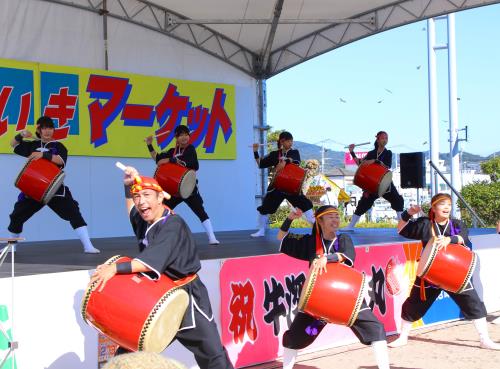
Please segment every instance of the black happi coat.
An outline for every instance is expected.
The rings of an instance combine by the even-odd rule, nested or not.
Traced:
[[[144,221],[134,206],[130,213],[130,220],[135,234],[139,242],[140,253],[134,258],[150,268],[155,277],[159,277],[163,273],[174,280],[180,279],[196,273],[201,269],[201,265],[194,240],[191,232],[184,220],[179,216],[171,213],[167,208],[164,213],[163,217],[151,225]],[[207,289],[198,277],[184,287],[190,296],[190,302],[180,329],[192,328],[196,326],[193,309],[195,308],[210,321],[213,317]]]
[[[280,251],[289,256],[302,260],[308,261],[311,263],[316,256],[316,240],[315,235],[308,234],[304,235],[300,234],[288,233],[281,243]],[[332,245],[330,241],[323,240],[323,252],[330,261],[329,255],[336,253],[342,254],[347,259],[343,262],[350,266],[354,266],[355,256],[355,249],[351,238],[345,234],[340,234]]]

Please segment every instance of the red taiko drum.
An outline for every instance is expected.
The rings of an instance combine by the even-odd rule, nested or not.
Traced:
[[[21,190],[25,195],[39,202],[46,204],[50,201],[62,184],[65,176],[64,172],[55,164],[45,159],[41,158],[39,159],[32,159],[27,161],[15,181],[15,186]]]
[[[280,172],[276,173],[271,183],[271,186],[278,190],[291,195],[297,195],[301,193],[303,184],[305,179],[306,171],[298,165],[292,164],[286,164],[284,168]]]
[[[324,320],[330,323],[334,323],[347,326],[351,326],[356,320],[362,305],[366,288],[364,273],[360,272],[341,263],[327,263],[327,273],[320,274],[311,272],[304,284],[299,302],[299,310],[304,312],[316,318]]]
[[[168,192],[171,196],[180,197],[184,199],[188,198],[192,193],[196,184],[196,172],[193,170],[177,164],[171,163],[166,163],[158,166],[154,174],[154,177],[158,182],[164,191]]]
[[[450,244],[438,251],[433,238],[427,244],[422,253],[417,270],[417,275],[429,282],[447,291],[455,293],[461,293],[467,285],[474,271],[477,260],[476,254],[466,247],[456,244]]]
[[[355,174],[354,178],[353,183],[364,190],[370,193],[378,195],[380,197],[384,195],[388,190],[391,184],[392,180],[392,172],[387,168],[385,166],[378,163],[374,163],[370,164],[364,164],[360,165]]]
[[[84,321],[121,346],[129,350],[136,351],[161,352],[169,345],[175,336],[181,324],[189,302],[189,295],[181,286],[189,282],[197,276],[189,277],[189,280],[174,281],[163,274],[158,280],[154,280],[141,273],[118,274],[108,280],[104,288],[101,292],[91,290],[98,282],[94,282],[87,289],[82,302],[81,310]],[[105,262],[107,263],[131,261],[128,257],[116,256]]]

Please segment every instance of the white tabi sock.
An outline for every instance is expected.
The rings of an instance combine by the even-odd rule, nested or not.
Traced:
[[[392,348],[403,346],[407,344],[408,342],[409,333],[410,333],[412,326],[412,322],[407,321],[402,319],[401,322],[401,330],[399,338],[392,342],[387,345]]]
[[[210,219],[206,219],[206,220],[202,222],[203,227],[204,227],[206,232],[209,239],[209,244],[214,245],[216,245],[220,243],[216,238],[214,233],[212,225]]]
[[[376,362],[379,369],[390,369],[389,360],[389,358],[387,346],[387,342],[384,340],[382,341],[375,341],[371,343],[373,350]]]
[[[343,228],[345,230],[350,230],[354,229],[355,225],[357,224],[360,219],[361,216],[354,214],[353,214],[350,222],[348,226]]]
[[[291,349],[284,347],[283,358],[283,369],[292,369],[295,363],[298,351],[299,350]]]
[[[260,214],[259,212],[258,223],[258,227],[259,227],[257,232],[251,234],[251,237],[262,237],[265,235],[265,231],[267,226],[268,216],[267,214]]]
[[[76,228],[75,231],[77,234],[84,247],[84,253],[89,253],[93,254],[100,253],[100,250],[97,249],[93,246],[89,237],[88,230],[87,226],[81,226],[83,227]]]
[[[500,350],[500,345],[492,341],[489,336],[488,331],[486,318],[484,317],[485,318],[475,319],[473,321],[474,325],[479,335],[480,339],[480,344],[481,348],[496,350]]]
[[[313,213],[312,209],[310,209],[305,212],[304,213],[303,215],[308,222],[312,224],[314,224],[314,223],[316,220]]]

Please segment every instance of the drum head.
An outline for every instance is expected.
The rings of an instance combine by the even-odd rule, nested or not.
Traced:
[[[47,189],[45,193],[42,198],[42,202],[43,204],[47,204],[53,197],[63,183],[65,177],[65,173],[61,171],[54,179]]]
[[[437,248],[434,242],[434,238],[431,238],[428,242],[422,253],[418,264],[417,271],[417,276],[422,278],[426,275],[436,256],[437,252]]]
[[[393,173],[390,171],[388,171],[382,178],[379,185],[378,190],[378,196],[381,197],[388,191],[390,186],[392,182],[392,177]]]
[[[192,193],[196,185],[196,172],[193,170],[188,170],[184,175],[180,182],[179,186],[179,190],[180,196],[184,199],[188,198]]]
[[[142,330],[139,341],[139,350],[143,351],[161,353],[171,342],[177,333],[186,312],[189,302],[189,294],[182,288],[175,288],[166,293],[160,300],[152,311],[149,317],[146,321]]]

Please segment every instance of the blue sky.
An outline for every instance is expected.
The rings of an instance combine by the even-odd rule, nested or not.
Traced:
[[[275,129],[286,129],[292,132],[296,140],[314,143],[327,139],[342,143],[373,141],[376,131],[384,130],[389,133],[389,147],[395,152],[426,151],[429,132],[428,106],[427,43],[426,20],[378,34],[342,47],[283,72],[267,81],[268,105],[267,115],[268,123]],[[456,13],[457,83],[459,129],[469,125],[469,142],[461,142],[461,148],[465,151],[486,156],[500,149],[500,21],[500,5],[494,5]],[[437,57],[438,69],[440,139],[440,152],[448,152],[448,101],[447,50],[440,50]],[[446,43],[446,21],[442,20],[436,23],[437,44]],[[335,150],[342,150],[342,145],[331,142],[328,147]]]

